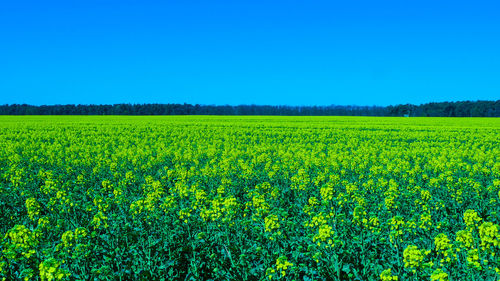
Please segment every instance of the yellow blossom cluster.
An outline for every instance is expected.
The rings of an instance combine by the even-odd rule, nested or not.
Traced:
[[[36,200],[36,199],[32,197],[27,199],[25,203],[29,218],[32,220],[35,220],[40,215],[40,211],[41,209],[40,205]]]
[[[431,275],[430,278],[431,281],[448,281],[448,274],[441,269],[437,268],[439,269],[434,270]]]
[[[32,231],[23,225],[16,225],[7,232],[4,238],[7,242],[2,251],[2,253],[6,258],[15,260],[16,259],[28,259],[36,253],[35,247],[36,247],[39,241],[37,233]]]
[[[274,230],[279,228],[280,226],[279,220],[277,215],[271,214],[265,218],[265,231],[268,232],[273,232]]]
[[[58,261],[53,258],[50,258],[40,263],[39,268],[41,281],[45,281],[62,280],[70,275],[70,273],[60,267],[62,263]]]
[[[276,267],[278,271],[280,271],[282,276],[285,276],[287,271],[289,267],[293,266],[293,263],[289,262],[286,256],[280,256],[276,261]]]
[[[469,209],[469,210],[466,211],[463,216],[464,221],[467,227],[470,228],[476,227],[479,222],[482,221],[477,212],[474,210]]]
[[[405,248],[403,255],[404,259],[404,265],[406,268],[415,269],[423,265],[422,264],[422,263],[425,256],[423,251],[418,249],[418,247],[413,245],[411,245]]]
[[[333,245],[333,240],[331,239],[335,232],[332,229],[332,227],[326,224],[320,226],[318,232],[313,238],[313,242],[317,242],[317,240],[319,245],[319,241],[326,242],[327,242],[327,247],[332,247]]]
[[[467,249],[469,249],[473,247],[474,240],[471,232],[466,230],[461,230],[456,233],[456,240],[459,245]]]
[[[452,259],[456,258],[456,255],[453,250],[453,245],[450,243],[451,241],[446,234],[442,233],[435,237],[434,242],[437,251],[441,256],[442,254],[442,259],[439,261],[442,263],[446,262],[448,263],[452,261]]]
[[[481,241],[481,245],[483,248],[500,247],[500,226],[491,222],[485,222],[479,226],[479,233]]]
[[[398,276],[394,275],[393,276],[390,268],[381,272],[380,276],[380,280],[383,281],[396,281],[398,280]]]

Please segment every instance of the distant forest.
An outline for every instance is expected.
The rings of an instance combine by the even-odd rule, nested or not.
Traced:
[[[345,106],[341,105],[319,106],[291,106],[281,105],[277,106],[263,105],[211,105],[173,104],[125,104],[103,105],[44,105],[38,106],[23,104],[0,105],[0,115],[271,115],[294,116],[401,116],[424,117],[500,117],[500,100],[494,101],[469,101],[428,103],[420,105],[414,105],[410,104],[390,106],[359,106],[351,105]]]

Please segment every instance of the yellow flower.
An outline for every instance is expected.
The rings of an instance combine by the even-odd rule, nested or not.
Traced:
[[[75,235],[75,239],[77,239],[77,240],[81,238],[85,237],[89,234],[88,233],[87,229],[83,228],[84,227],[80,227],[76,229],[75,229],[74,233]]]
[[[107,228],[108,226],[107,220],[108,220],[107,216],[104,215],[102,211],[100,211],[95,215],[94,215],[93,219],[91,222],[95,229],[97,229],[102,225],[105,227],[103,228]]]
[[[448,238],[446,234],[441,233],[434,239],[436,248],[438,252],[441,251],[445,251],[451,248],[452,246],[450,243],[450,239]]]
[[[417,246],[411,245],[404,250],[403,254],[405,266],[407,268],[412,268],[414,269],[420,267],[421,264],[424,258],[424,254],[421,249],[420,251]]]
[[[61,262],[59,262],[53,258],[50,258],[39,264],[40,277],[42,281],[62,280],[64,278],[70,276],[69,272],[61,268],[60,269]]]
[[[37,232],[33,232],[27,228],[23,225],[16,225],[9,230],[5,236],[6,242],[5,244],[6,248],[2,252],[4,256],[10,259],[24,258],[28,259],[36,253],[35,248],[38,244],[38,239]]]
[[[466,248],[472,248],[473,244],[473,237],[471,232],[466,230],[461,230],[457,232],[455,240],[462,246]]]
[[[267,216],[265,219],[265,231],[267,232],[271,232],[275,229],[279,228],[280,226],[279,222],[277,215],[272,214],[272,215]]]
[[[267,268],[266,271],[266,276],[267,276],[269,280],[271,280],[275,272],[275,269],[271,268]]]
[[[69,231],[64,232],[61,239],[65,248],[73,246],[74,238],[74,234],[71,230],[67,230]]]
[[[281,256],[277,259],[276,264],[277,270],[279,270],[280,271],[282,276],[285,276],[286,274],[286,269],[287,271],[288,267],[293,266],[293,263],[289,262],[286,256]]]
[[[365,218],[365,217],[367,214],[364,207],[359,205],[355,207],[353,213],[353,222],[357,223],[358,224],[367,223],[367,221]]]
[[[26,206],[29,218],[34,221],[39,215],[40,214],[40,210],[41,208],[39,203],[37,202],[35,198],[31,197],[32,198],[28,198],[25,202],[25,206]]]
[[[468,265],[479,270],[482,270],[482,266],[480,265],[479,258],[479,253],[478,249],[471,249],[473,250],[469,250],[467,254],[467,259]]]
[[[448,279],[448,274],[441,269],[438,269],[434,270],[430,277],[431,281],[447,281]]]
[[[479,222],[482,220],[479,216],[477,212],[474,210],[468,209],[464,214],[464,221],[467,227],[469,228],[473,227]]]
[[[396,281],[398,280],[398,276],[392,275],[391,270],[390,268],[381,272],[380,277],[381,280],[384,281]]]
[[[319,240],[323,242],[324,242],[334,234],[334,232],[332,229],[332,227],[326,224],[320,226],[318,232],[313,238],[313,242],[315,242]],[[328,241],[330,246],[334,245],[333,244],[333,242],[331,239]]]
[[[499,232],[500,226],[491,222],[486,222],[480,225],[479,228],[479,232],[481,241],[481,245],[486,248],[488,248],[492,246],[496,247],[500,246],[500,234]]]

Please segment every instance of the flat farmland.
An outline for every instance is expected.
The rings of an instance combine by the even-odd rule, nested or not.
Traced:
[[[0,280],[362,280],[500,280],[500,118],[446,118],[203,116],[0,116]]]

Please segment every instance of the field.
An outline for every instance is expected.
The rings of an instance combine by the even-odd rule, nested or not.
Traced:
[[[500,118],[380,118],[358,117],[221,117],[217,116],[129,117],[122,116],[16,117],[0,116],[0,280],[351,280],[500,280]]]

